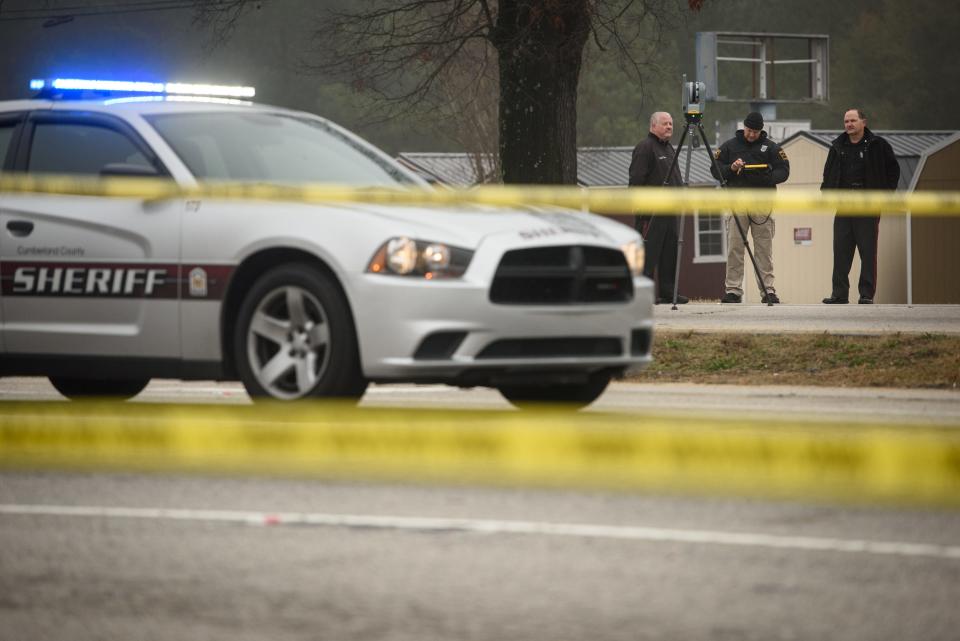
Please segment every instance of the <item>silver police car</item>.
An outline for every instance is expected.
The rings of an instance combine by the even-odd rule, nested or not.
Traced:
[[[238,380],[254,398],[361,397],[369,382],[413,382],[495,387],[511,402],[560,401],[582,406],[596,400],[611,380],[650,361],[653,284],[642,276],[643,244],[636,231],[600,216],[556,209],[328,204],[176,198],[154,199],[38,194],[10,190],[0,195],[0,375],[47,376],[66,397],[137,395],[152,378]],[[111,87],[38,81],[36,99],[0,102],[0,169],[9,177],[40,175],[161,177],[188,188],[204,181],[235,181],[274,184],[328,183],[349,186],[429,189],[424,182],[385,154],[335,124],[311,114],[196,93],[156,90],[141,95]]]

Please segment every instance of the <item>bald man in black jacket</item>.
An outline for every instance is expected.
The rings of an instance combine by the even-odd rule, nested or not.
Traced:
[[[650,119],[650,133],[634,149],[629,170],[629,186],[683,186],[678,167],[673,166],[675,152],[670,143],[673,130],[673,121],[671,115],[665,112],[654,112]],[[637,215],[637,229],[644,238],[645,252],[644,275],[652,279],[656,270],[658,288],[657,303],[672,303],[674,297],[679,219],[678,215],[648,214]],[[688,303],[688,298],[678,294],[676,302],[680,304]],[[667,179],[671,166],[672,171]]]

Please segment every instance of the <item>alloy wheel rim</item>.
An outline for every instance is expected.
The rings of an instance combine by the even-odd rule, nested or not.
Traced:
[[[260,385],[272,396],[283,399],[294,399],[308,395],[323,377],[329,365],[330,357],[330,339],[328,319],[324,309],[318,299],[305,289],[293,285],[276,288],[262,298],[253,313],[247,336],[248,359],[253,373]]]

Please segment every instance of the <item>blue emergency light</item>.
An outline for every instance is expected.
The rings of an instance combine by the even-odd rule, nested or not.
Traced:
[[[30,90],[45,92],[95,92],[99,93],[153,95],[210,96],[240,98],[252,98],[255,94],[254,87],[204,84],[176,83],[167,83],[131,81],[57,78],[55,79],[34,79],[30,81]]]

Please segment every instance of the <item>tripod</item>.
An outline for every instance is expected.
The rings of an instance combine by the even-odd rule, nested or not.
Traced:
[[[702,125],[702,113],[688,111],[684,113],[686,125],[678,143],[673,161],[666,175],[663,185],[667,186],[674,170],[678,168],[680,154],[689,133],[696,128],[720,180],[721,187],[726,187],[726,182],[721,171],[716,158],[712,152]],[[732,216],[751,262],[759,287],[764,293],[764,298],[769,306],[773,305],[754,256],[747,240],[746,230],[744,230],[735,211]],[[677,310],[677,297],[683,242],[683,237],[685,216],[681,215],[679,220],[677,256],[675,271],[674,289],[672,310]],[[692,136],[688,142],[684,181],[684,185],[689,185],[689,180],[691,157],[695,140]]]

